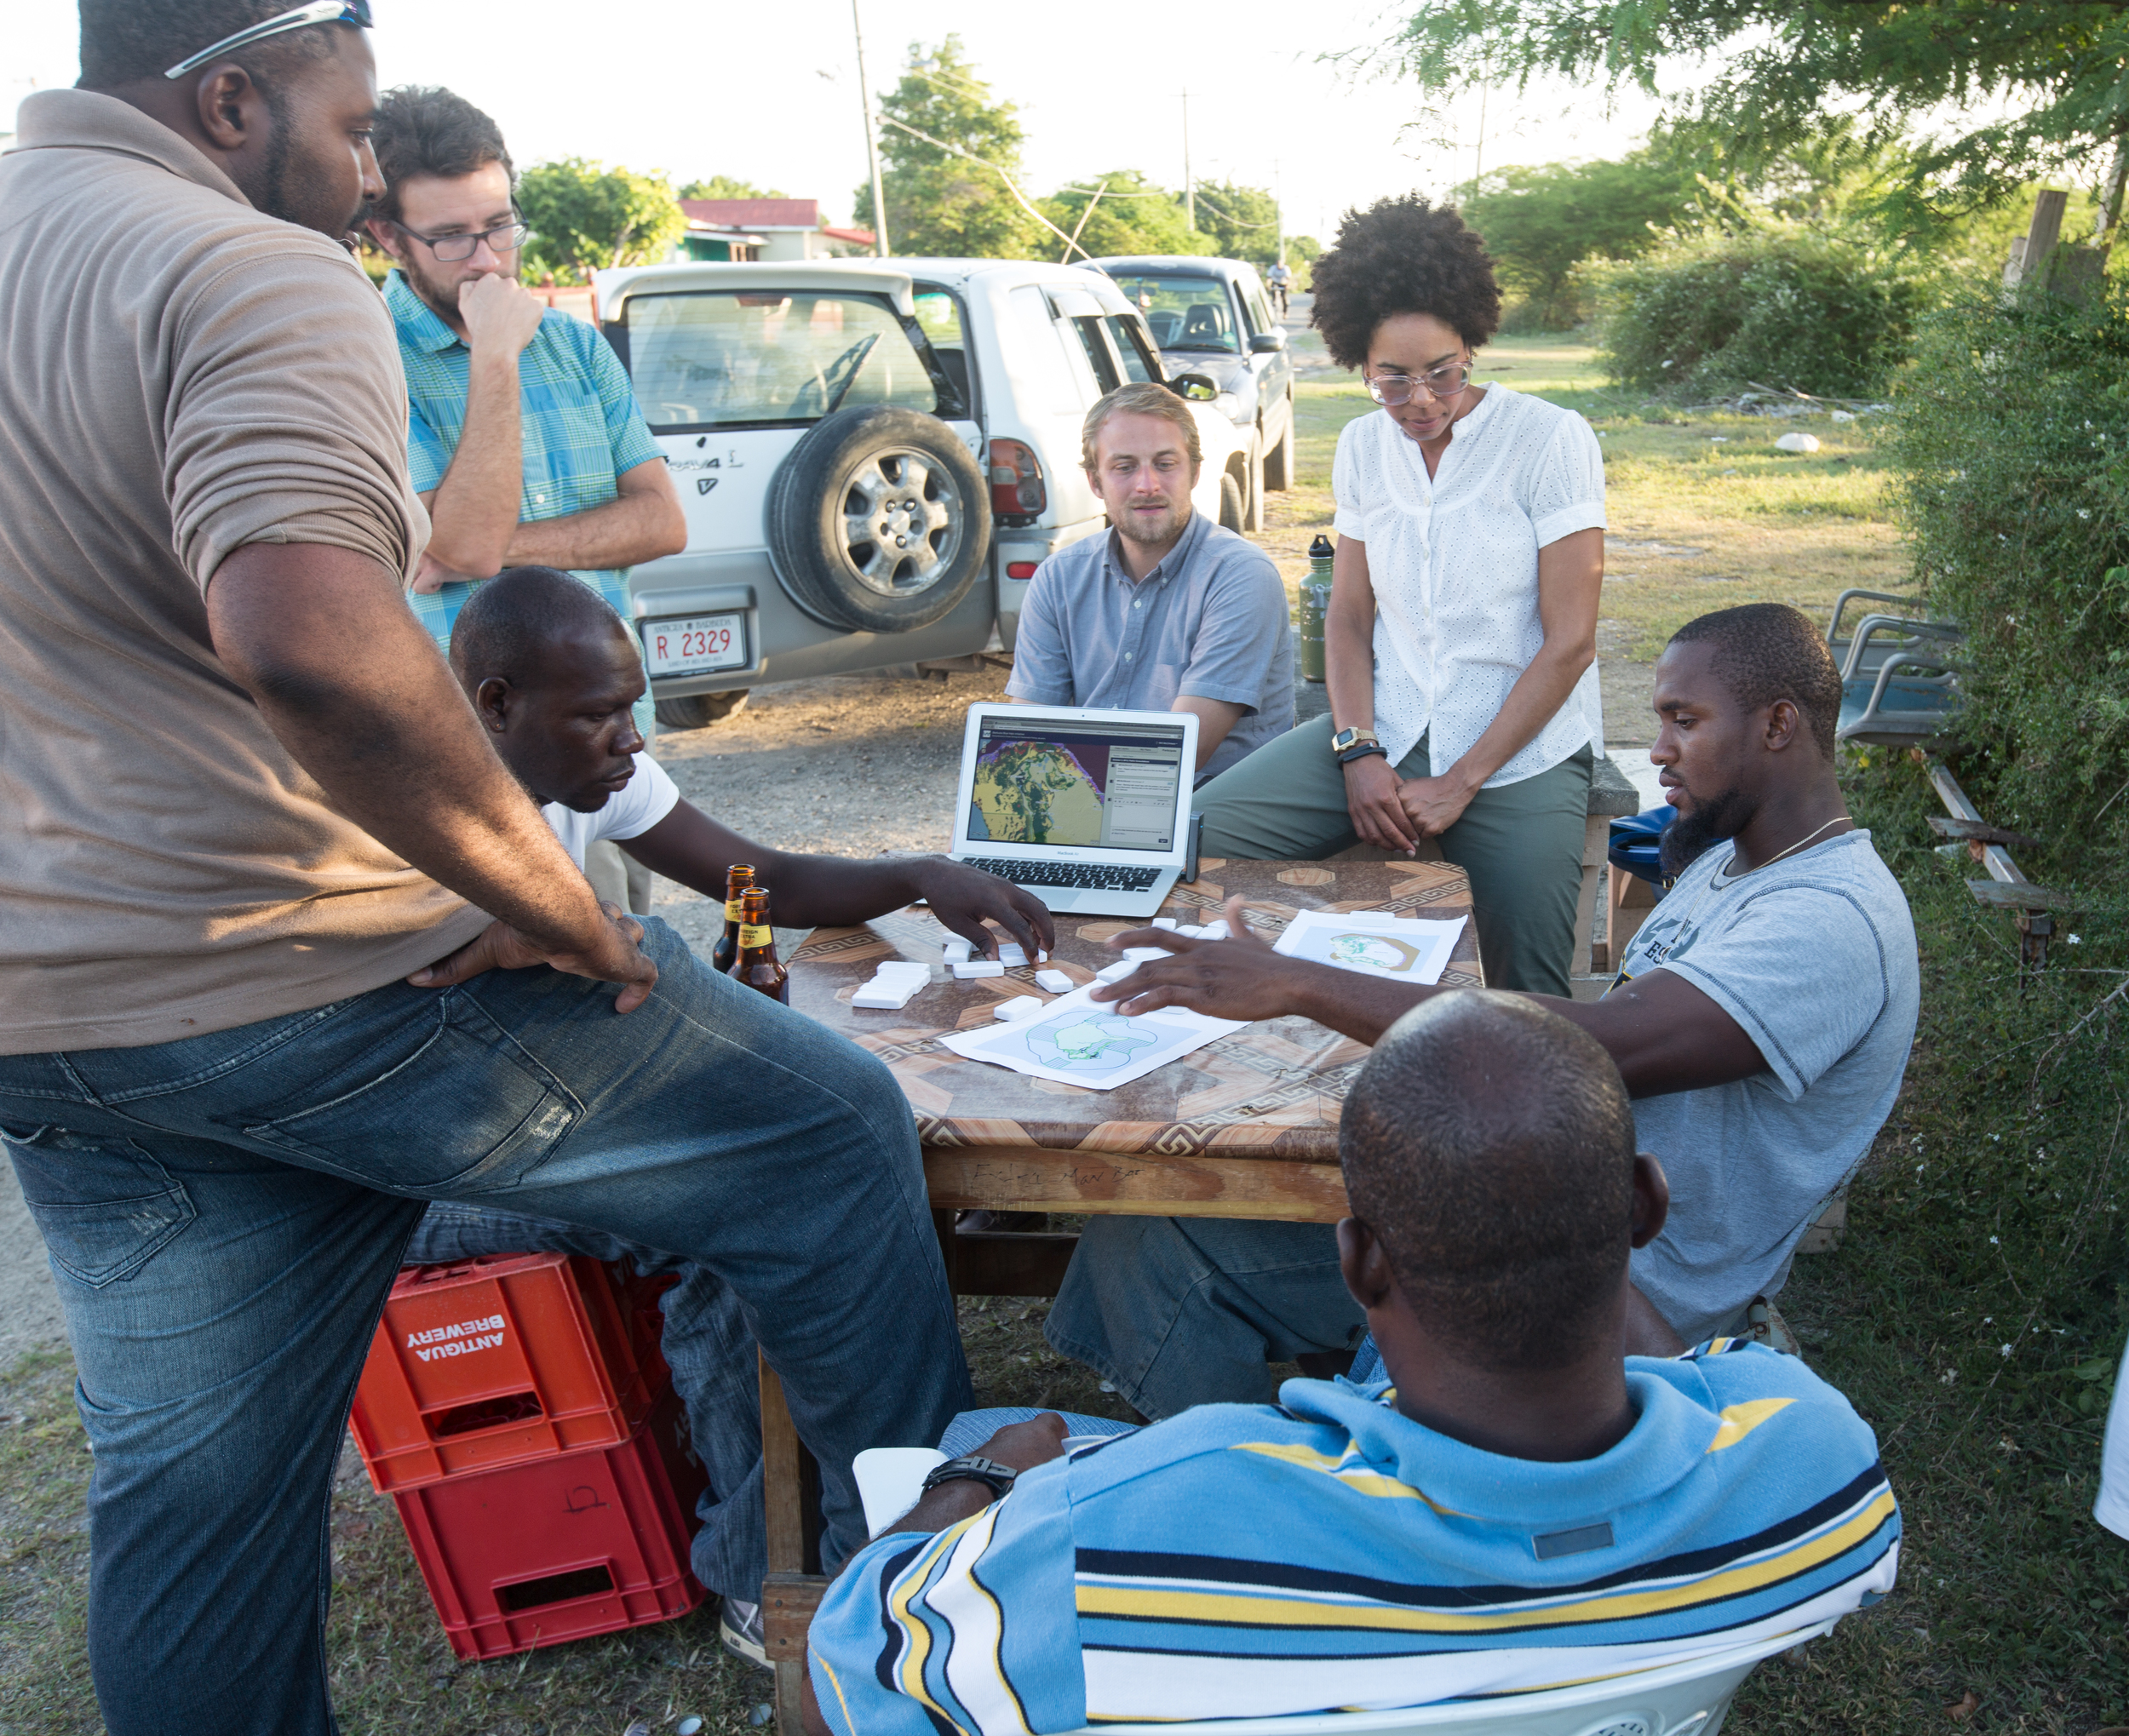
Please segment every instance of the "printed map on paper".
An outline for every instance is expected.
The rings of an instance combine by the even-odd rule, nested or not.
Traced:
[[[1110,1089],[1134,1080],[1247,1023],[1212,1018],[1181,1009],[1169,1008],[1130,1019],[1115,1011],[1115,1003],[1093,1003],[1083,986],[1025,1018],[984,1029],[947,1034],[939,1040],[958,1054],[1036,1076],[1097,1090]]]
[[[1438,983],[1466,920],[1435,920],[1394,917],[1387,912],[1346,912],[1303,911],[1293,920],[1274,946],[1277,952],[1388,979],[1428,985]]]

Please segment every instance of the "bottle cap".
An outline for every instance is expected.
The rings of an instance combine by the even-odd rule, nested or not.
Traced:
[[[1308,553],[1311,559],[1329,559],[1334,557],[1334,547],[1326,535],[1318,533],[1311,544]]]

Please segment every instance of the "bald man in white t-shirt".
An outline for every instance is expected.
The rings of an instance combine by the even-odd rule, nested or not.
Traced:
[[[790,925],[852,925],[924,898],[942,923],[994,956],[1001,927],[1032,956],[1054,942],[1047,911],[1012,884],[937,856],[858,861],[778,851],[742,838],[688,803],[644,744],[631,713],[646,685],[634,636],[605,602],[582,582],[548,567],[512,569],[476,588],[456,619],[449,654],[453,671],[497,751],[581,868],[591,844],[607,839],[655,872],[721,901],[729,866],[747,862],[775,895],[775,915]],[[679,1281],[663,1294],[664,1354],[710,1479],[691,1555],[696,1577],[723,1595],[722,1638],[734,1653],[763,1663],[758,1586],[766,1565],[755,1346],[734,1292],[704,1266],[598,1231],[457,1201],[439,1201],[423,1216],[405,1258],[422,1264],[514,1252],[566,1252],[608,1261],[629,1257],[641,1271],[673,1273]],[[440,983],[518,961],[468,948],[429,974]]]

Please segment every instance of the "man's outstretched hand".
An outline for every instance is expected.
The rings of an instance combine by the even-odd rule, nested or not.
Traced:
[[[1118,935],[1108,942],[1113,948],[1159,946],[1170,951],[1170,958],[1143,961],[1134,973],[1116,983],[1096,985],[1090,997],[1096,1001],[1120,1001],[1119,1011],[1133,1017],[1172,1005],[1219,1018],[1254,1021],[1306,1011],[1306,988],[1325,967],[1281,955],[1248,928],[1243,916],[1244,899],[1237,896],[1228,898],[1224,910],[1230,938],[1215,941],[1196,940],[1165,929],[1146,928]]]
[[[564,951],[546,951],[510,925],[493,920],[478,937],[440,961],[410,974],[406,981],[415,987],[440,988],[462,983],[493,969],[519,969],[543,964],[561,971],[623,985],[614,1004],[617,1014],[630,1013],[647,999],[658,977],[657,967],[639,946],[645,930],[612,902],[600,901],[605,921],[589,947]]]
[[[1036,897],[1007,880],[944,857],[925,859],[915,875],[920,893],[942,925],[981,948],[983,958],[996,957],[996,936],[984,923],[995,922],[1024,948],[1031,964],[1038,954],[1053,950],[1055,937],[1052,913]]]

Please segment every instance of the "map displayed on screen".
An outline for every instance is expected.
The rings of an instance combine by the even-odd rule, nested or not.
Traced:
[[[972,799],[983,821],[983,835],[995,841],[1092,846],[1100,840],[1109,754],[1106,743],[1063,744],[1047,741],[1011,741],[977,757]]]
[[[1166,725],[1070,725],[988,719],[980,727],[970,790],[967,835],[973,841],[1063,847],[1168,851],[1173,844],[1182,776],[1182,729]]]

